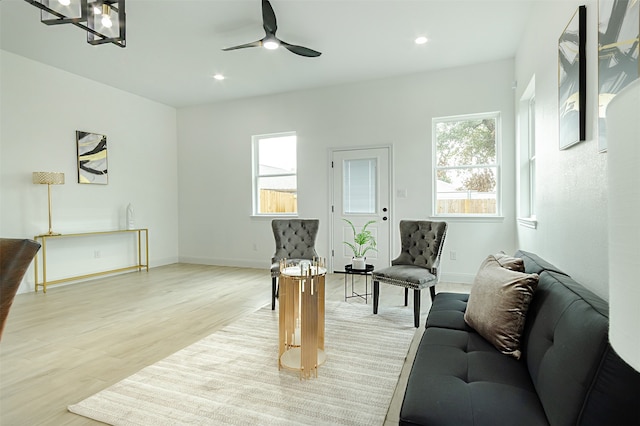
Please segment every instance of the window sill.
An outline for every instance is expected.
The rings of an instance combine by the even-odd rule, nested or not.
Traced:
[[[296,213],[288,214],[281,213],[279,214],[253,214],[249,217],[256,219],[262,219],[260,218],[267,219],[288,218],[296,218],[300,216]]]
[[[437,220],[443,220],[455,222],[504,222],[504,216],[493,216],[471,215],[438,215],[436,216],[430,216],[430,219]]]
[[[536,229],[537,227],[537,220],[534,216],[529,218],[517,218],[518,223],[522,226],[527,228]]]

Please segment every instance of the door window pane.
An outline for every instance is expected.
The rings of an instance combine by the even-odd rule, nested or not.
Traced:
[[[377,180],[377,159],[373,158],[369,159],[345,160],[343,164],[343,206],[345,214],[372,214],[376,212],[377,198],[376,200],[377,190],[376,186]]]

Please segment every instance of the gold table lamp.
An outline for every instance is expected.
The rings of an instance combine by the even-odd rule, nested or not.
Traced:
[[[48,184],[48,211],[49,229],[48,233],[43,235],[61,235],[58,233],[54,233],[52,230],[52,216],[51,212],[52,208],[51,197],[51,185],[64,184],[65,180],[64,173],[60,172],[33,172],[32,181],[35,184]]]

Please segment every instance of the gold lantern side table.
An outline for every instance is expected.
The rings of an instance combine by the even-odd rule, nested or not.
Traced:
[[[327,271],[322,262],[303,262],[295,266],[287,266],[285,259],[281,263],[281,274],[279,280],[279,353],[278,363],[279,369],[284,368],[300,372],[300,378],[305,378],[317,377],[318,367],[326,361],[326,354],[324,350],[325,314],[325,276]]]

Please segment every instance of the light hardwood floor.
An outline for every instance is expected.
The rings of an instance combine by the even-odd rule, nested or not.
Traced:
[[[67,412],[66,406],[81,400],[193,343],[270,302],[271,282],[268,270],[186,264],[173,264],[152,269],[148,272],[136,272],[63,286],[52,286],[46,292],[19,294],[14,301],[0,345],[0,426],[39,425],[82,425],[99,423]],[[417,330],[384,425],[396,425],[407,376],[423,327]],[[327,274],[326,300],[344,300],[344,274]],[[381,284],[380,308],[403,305],[402,288]],[[466,285],[440,284],[437,291],[469,292]],[[430,306],[427,290],[422,297],[422,325]],[[407,312],[407,322],[413,321],[411,300]],[[356,285],[364,288],[363,277],[356,277]],[[352,298],[351,303],[365,303]]]

